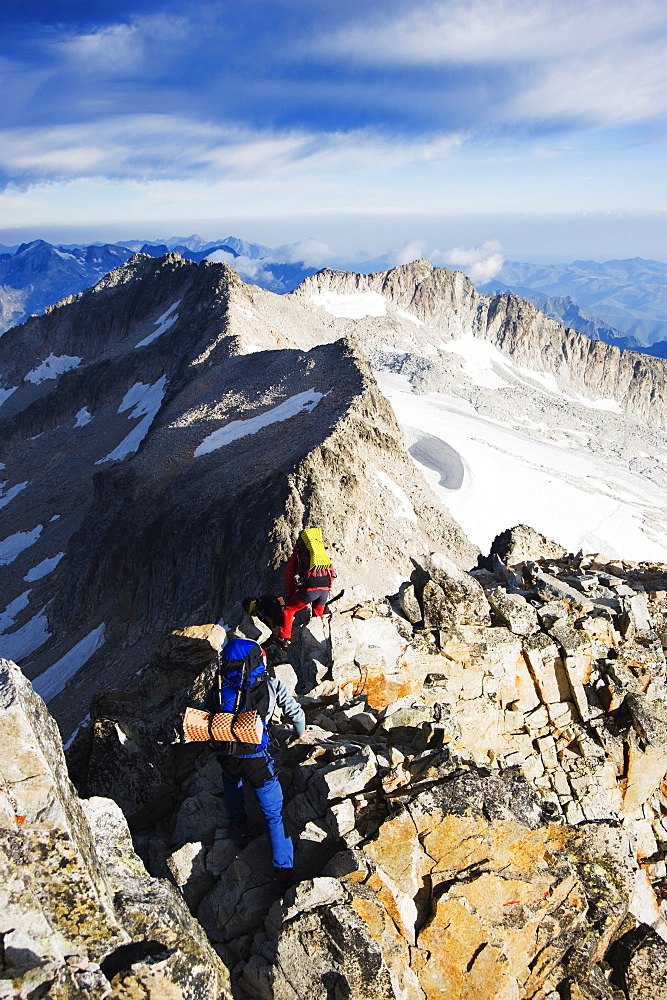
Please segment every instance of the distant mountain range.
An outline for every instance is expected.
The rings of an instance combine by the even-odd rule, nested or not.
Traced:
[[[171,251],[199,264],[204,259],[231,264],[245,281],[281,294],[291,291],[320,268],[299,259],[300,243],[273,248],[231,236],[209,242],[194,234],[152,242],[133,240],[106,243],[53,245],[41,239],[14,246],[0,246],[0,333],[23,322],[30,315],[43,313],[46,308],[97,283],[106,274],[138,252],[157,258]],[[559,265],[506,262],[494,280],[476,286],[484,294],[494,295],[511,292],[531,302],[545,314],[576,331],[624,350],[628,349],[667,358],[667,263],[636,258],[630,260],[580,261]],[[371,260],[337,262],[340,268],[366,274],[392,268],[391,259],[386,255]]]
[[[614,336],[628,337],[627,347],[664,357],[666,345],[658,343],[667,340],[667,263],[634,257],[627,260],[611,260],[603,262],[577,260],[569,264],[540,265],[506,262],[494,279],[478,288],[488,295],[507,290],[526,298],[542,308],[540,301],[546,304],[548,314],[583,333],[591,334],[562,314],[554,304],[561,299],[568,299],[575,304],[582,319],[600,325],[599,339],[624,347]],[[605,327],[613,332],[609,336],[604,333]]]
[[[260,286],[279,293],[291,291],[307,276],[316,272],[317,268],[305,266],[302,262],[276,259],[276,250],[231,237],[222,240],[205,242],[195,236],[187,238],[176,238],[160,243],[125,241],[116,244],[64,245],[55,246],[43,240],[37,240],[14,247],[0,246],[0,334],[13,326],[21,324],[30,315],[43,313],[47,307],[96,284],[106,274],[129,259],[137,252],[159,257],[169,252],[177,252],[184,258],[198,263],[205,258],[232,264],[245,279]]]

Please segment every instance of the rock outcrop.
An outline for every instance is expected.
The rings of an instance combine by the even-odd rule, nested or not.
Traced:
[[[135,853],[125,819],[117,804],[103,797],[80,802],[69,780],[57,726],[16,665],[0,660],[0,942],[0,996],[32,1000],[36,997],[89,998],[169,997],[180,1000],[229,999],[229,974],[182,901],[170,883],[151,878]]]

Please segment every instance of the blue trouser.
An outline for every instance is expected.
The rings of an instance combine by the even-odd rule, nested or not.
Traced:
[[[243,791],[244,778],[253,787],[267,824],[272,850],[273,868],[293,868],[293,847],[291,839],[286,836],[282,816],[283,795],[279,780],[276,776],[274,762],[267,754],[233,757],[219,755],[222,767],[223,791],[230,821],[237,823],[245,823],[246,818]]]

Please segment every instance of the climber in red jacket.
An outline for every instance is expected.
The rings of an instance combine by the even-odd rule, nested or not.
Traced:
[[[311,604],[314,617],[322,617],[336,572],[322,541],[321,528],[307,528],[301,532],[284,571],[286,597],[281,626],[278,635],[278,643],[284,648],[290,643],[294,617],[297,612]]]

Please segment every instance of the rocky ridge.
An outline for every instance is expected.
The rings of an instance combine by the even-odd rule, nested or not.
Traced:
[[[217,761],[207,749],[179,742],[178,721],[185,704],[196,702],[211,680],[211,660],[224,638],[218,625],[178,630],[130,690],[97,698],[90,723],[69,749],[70,770],[82,795],[112,795],[128,817],[136,845],[152,872],[171,875],[230,970],[235,998],[295,999],[329,990],[353,998],[539,998],[574,997],[640,1000],[651,969],[662,969],[667,953],[667,784],[667,696],[663,647],[667,625],[667,566],[608,563],[601,555],[573,556],[525,527],[500,538],[485,567],[464,574],[442,553],[416,563],[411,577],[387,601],[344,605],[325,623],[304,624],[289,663],[276,661],[275,671],[296,686],[312,727],[305,737],[276,749],[286,794],[286,820],[295,842],[298,885],[278,901],[271,885],[266,838],[254,813],[256,838],[239,853],[229,837]],[[241,629],[253,636],[253,622],[246,618]]]
[[[619,402],[627,416],[641,420],[652,426],[663,426],[666,395],[665,369],[659,360],[619,349],[565,328],[516,295],[509,294],[489,297],[479,294],[463,274],[435,267],[426,259],[379,274],[357,275],[327,269],[304,281],[290,297],[312,298],[328,293],[336,295],[371,292],[387,296],[397,308],[407,311],[427,327],[435,327],[445,340],[470,333],[493,344],[518,364],[537,371],[551,373],[563,385],[590,399],[609,398]],[[412,339],[418,343],[428,334],[413,324]],[[429,361],[437,369],[438,363],[431,348]]]
[[[0,640],[0,652],[21,662],[68,735],[86,713],[92,691],[124,682],[146,663],[163,633],[172,623],[234,616],[246,591],[277,586],[277,567],[285,561],[298,531],[308,518],[316,518],[334,543],[335,557],[350,586],[367,595],[381,592],[387,574],[397,575],[407,552],[445,545],[464,566],[473,564],[477,553],[412,464],[391,411],[355,341],[319,336],[303,316],[301,329],[278,317],[289,336],[273,331],[265,350],[244,351],[232,319],[250,292],[226,265],[196,265],[170,254],[159,262],[139,256],[85,293],[2,337],[3,375],[13,390],[2,406],[6,483],[0,560],[11,626]],[[87,660],[65,690],[67,665],[88,652]],[[383,532],[385,523],[395,523],[396,531]]]
[[[149,661],[163,631],[176,622],[234,620],[245,590],[277,588],[279,567],[304,521],[315,516],[336,544],[335,557],[359,597],[380,596],[388,576],[398,579],[405,557],[444,548],[463,569],[473,565],[477,554],[405,453],[404,440],[368,365],[369,358],[381,379],[397,373],[418,391],[465,392],[477,413],[505,421],[511,412],[548,440],[612,458],[658,484],[667,483],[661,431],[663,363],[626,354],[596,355],[587,338],[566,331],[517,298],[479,296],[465,277],[422,261],[371,276],[322,271],[286,297],[243,284],[227,265],[196,264],[170,253],[158,261],[140,254],[87,291],[4,335],[0,349],[4,385],[3,438],[5,442],[0,567],[7,596],[0,651],[18,660],[44,693],[67,735],[84,716],[92,690],[123,682]],[[479,385],[453,349],[467,341],[500,345],[513,362],[501,370],[505,384]],[[540,388],[540,379],[554,374],[580,394],[617,393],[607,398],[620,412],[602,411]],[[430,467],[431,441],[409,435],[410,454]],[[246,423],[250,432],[216,448],[211,437]],[[270,416],[287,405],[288,420]]]

